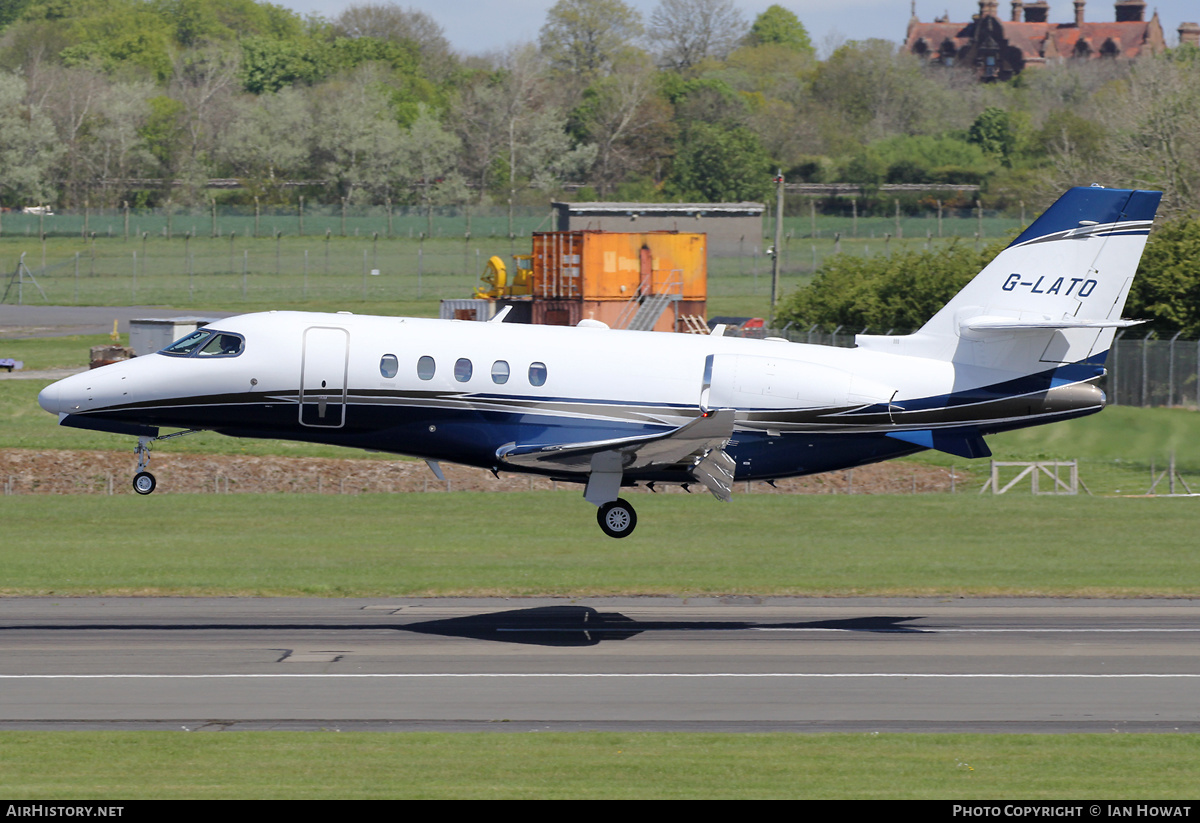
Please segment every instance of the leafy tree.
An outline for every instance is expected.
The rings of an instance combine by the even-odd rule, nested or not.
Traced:
[[[755,135],[744,127],[736,124],[717,124],[698,122],[689,127],[679,147],[668,182],[669,190],[678,196],[709,202],[742,201],[764,198],[772,179],[769,159]]]
[[[1153,328],[1160,330],[1183,330],[1183,336],[1191,340],[1200,336],[1200,219],[1186,218],[1173,220],[1158,227],[1152,232],[1141,260],[1137,276],[1133,281],[1125,316],[1151,320]]]
[[[1035,132],[1031,139],[1033,150],[1040,155],[1072,154],[1077,153],[1094,156],[1102,151],[1107,137],[1106,130],[1093,119],[1084,117],[1070,109],[1063,108],[1054,110],[1046,119],[1041,128]]]
[[[970,128],[968,134],[969,141],[979,146],[985,153],[998,156],[1005,166],[1010,166],[1017,149],[1018,138],[1017,129],[1013,116],[1006,110],[995,106],[989,106],[978,116]]]
[[[333,29],[340,36],[351,39],[368,38],[379,41],[406,42],[417,48],[423,72],[438,79],[447,78],[454,69],[455,61],[442,27],[426,13],[412,8],[404,9],[395,3],[365,3],[350,5],[333,20]]]
[[[284,200],[283,183],[291,177],[300,176],[309,157],[309,111],[305,100],[300,92],[292,88],[285,88],[276,93],[238,101],[236,116],[219,147],[219,156],[250,188],[253,194],[277,201]]]
[[[755,19],[746,38],[746,43],[751,46],[770,45],[778,45],[794,51],[814,56],[815,52],[806,29],[794,13],[779,5],[772,5]]]
[[[2,0],[0,3],[0,28],[7,26],[19,19],[26,9],[32,4],[33,0]]]
[[[585,84],[599,76],[608,73],[643,34],[641,16],[635,9],[620,0],[559,0],[548,12],[547,19],[539,35],[539,46],[550,62],[552,69],[564,75],[577,78]]]
[[[149,113],[139,132],[157,167],[157,176],[170,177],[174,175],[176,163],[185,141],[186,129],[184,123],[186,114],[184,105],[180,101],[165,95],[159,95],[147,99]]]
[[[465,201],[467,195],[464,180],[457,170],[458,138],[444,127],[428,108],[422,106],[417,118],[412,127],[402,134],[393,174],[399,184],[411,190],[420,204],[424,205],[431,222],[433,206]]]
[[[145,123],[149,115],[148,97],[154,92],[148,83],[117,83],[105,90],[100,99],[98,107],[100,114],[89,123],[78,150],[82,170],[90,176],[81,182],[90,187],[90,196],[93,203],[115,206],[122,200],[133,200],[135,196],[133,183],[121,187],[106,185],[97,190],[96,185],[99,181],[147,176],[152,159],[139,130]]]
[[[330,67],[327,50],[311,40],[287,40],[265,36],[249,36],[241,41],[242,55],[240,77],[243,88],[247,91],[256,94],[272,93],[295,83],[313,83],[329,75]]]
[[[880,334],[892,329],[914,330],[920,327],[981,270],[1004,247],[1002,241],[979,252],[964,244],[955,243],[937,250],[922,252],[907,251],[889,256],[862,257],[846,254],[835,255],[827,259],[810,284],[799,289],[786,300],[779,314],[781,322],[821,324],[832,328],[841,325],[858,330],[869,328]]]
[[[939,118],[929,116],[929,105],[939,97],[932,81],[925,76],[916,58],[900,51],[895,44],[880,39],[861,42],[853,41],[836,50],[814,73],[811,91],[817,104],[824,108],[826,119],[832,119],[839,131],[850,134],[865,142],[897,134],[916,134],[945,129]]]
[[[52,121],[40,107],[26,101],[27,84],[21,77],[7,73],[0,73],[0,193],[8,204],[21,206],[51,202],[55,197],[49,171],[63,150],[56,137]]]
[[[631,64],[592,85],[584,92],[582,102],[570,113],[568,129],[578,144],[594,146],[594,160],[588,180],[597,188],[600,199],[606,199],[622,181],[638,173],[660,179],[661,161],[670,156],[675,127],[671,119],[671,107],[658,95],[653,74],[648,66]]]
[[[175,175],[183,178],[189,183],[183,199],[200,199],[203,184],[211,174],[212,154],[222,133],[234,116],[232,100],[237,87],[240,53],[232,47],[210,46],[181,53],[175,58],[173,77],[169,88],[172,95],[183,104],[183,124],[186,136],[185,153],[175,162]]]

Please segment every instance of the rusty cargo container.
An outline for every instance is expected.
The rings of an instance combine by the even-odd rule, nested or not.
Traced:
[[[534,323],[566,325],[593,318],[615,328],[669,331],[683,330],[690,320],[703,319],[706,311],[707,271],[706,235],[665,231],[627,233],[591,231],[534,232],[530,284]]]

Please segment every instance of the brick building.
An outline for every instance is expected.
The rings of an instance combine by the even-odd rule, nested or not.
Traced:
[[[1001,20],[998,0],[979,0],[979,13],[966,23],[949,22],[948,15],[930,22],[921,22],[916,16],[915,1],[904,48],[932,65],[954,66],[972,69],[982,81],[1005,80],[1026,69],[1064,60],[1130,60],[1163,52],[1166,48],[1163,28],[1156,12],[1146,21],[1144,0],[1115,0],[1115,20],[1099,22],[1086,20],[1086,0],[1074,0],[1074,22],[1052,23],[1048,21],[1050,6],[1048,0],[1011,0],[1011,19]],[[1194,23],[1182,23],[1178,30],[1180,42],[1200,44],[1200,26]]]

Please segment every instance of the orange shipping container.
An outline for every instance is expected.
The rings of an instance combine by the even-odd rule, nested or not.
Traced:
[[[707,286],[706,235],[671,232],[620,233],[592,231],[539,232],[533,235],[532,293],[535,299],[603,301],[628,301],[639,295],[671,294],[684,301],[705,301]]]

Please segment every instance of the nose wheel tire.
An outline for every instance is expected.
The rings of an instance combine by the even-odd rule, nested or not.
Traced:
[[[133,488],[138,494],[145,495],[151,494],[156,489],[156,479],[151,473],[144,471],[136,474],[133,480]]]
[[[632,506],[626,501],[621,499],[603,504],[598,510],[597,517],[599,526],[606,535],[613,538],[622,538],[631,534],[636,526],[637,520],[636,514]]]

